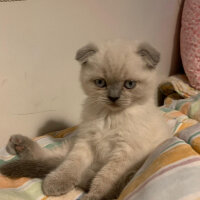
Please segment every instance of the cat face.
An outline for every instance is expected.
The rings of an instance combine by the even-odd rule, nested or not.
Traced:
[[[83,89],[92,104],[113,110],[119,110],[124,109],[135,104],[141,104],[153,97],[153,93],[155,84],[155,66],[159,60],[159,54],[150,46],[146,45],[146,49],[141,45],[137,45],[119,41],[115,42],[110,42],[98,47],[91,44],[84,47],[77,52],[76,59],[81,62],[82,66],[80,77]]]

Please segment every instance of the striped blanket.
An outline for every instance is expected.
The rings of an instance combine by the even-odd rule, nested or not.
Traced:
[[[118,200],[175,200],[179,199],[186,200],[200,199],[200,124],[195,120],[189,118],[185,115],[178,111],[163,107],[161,109],[168,123],[175,122],[173,127],[175,136],[169,139],[159,146],[150,156],[122,192]],[[43,194],[41,188],[41,179],[34,179],[22,178],[14,180],[4,177],[0,175],[0,200],[76,200],[81,199],[83,192],[80,190],[76,189],[63,196],[57,197],[48,197]],[[53,148],[58,145],[63,137],[67,137],[68,134],[73,132],[73,129],[68,129],[61,131],[33,139],[45,148]],[[4,148],[0,148],[0,165],[16,158],[6,152]]]

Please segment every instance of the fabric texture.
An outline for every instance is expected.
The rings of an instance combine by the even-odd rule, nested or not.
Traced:
[[[181,99],[177,100],[175,99],[171,99],[171,104],[166,105],[170,108],[181,111],[182,113],[187,115],[189,117],[194,119],[198,121],[200,121],[200,94],[198,94],[196,95],[186,99]]]
[[[21,178],[13,180],[1,175],[0,176],[0,200],[67,200],[79,200],[83,192],[81,190],[77,189],[72,191],[65,195],[57,197],[48,197],[44,195],[41,189],[41,184],[42,180],[40,179]],[[61,139],[67,136],[75,130],[75,126],[74,128],[71,128],[56,132],[50,133],[47,135],[42,136],[34,139],[38,144],[45,148],[51,149],[59,145],[63,139]],[[0,149],[0,165],[4,164],[7,162],[11,161],[12,159],[16,159],[16,156],[10,155],[5,149],[5,147],[4,147]]]
[[[200,183],[200,172],[199,174],[200,166],[200,124],[195,120],[189,118],[185,115],[177,111],[167,108],[163,107],[162,110],[165,116],[169,120],[176,120],[174,130],[175,136],[167,140],[162,144],[151,154],[137,173],[121,194],[118,200],[139,200],[143,199],[148,200],[176,200],[180,199],[187,200],[196,200],[200,198],[200,193],[199,189]]]
[[[125,188],[122,192],[118,200],[136,200],[140,199],[151,200],[155,200],[159,199],[166,200],[187,199],[191,200],[200,198],[200,193],[199,191],[200,185],[200,124],[195,120],[190,118],[179,111],[163,106],[160,108],[168,123],[173,125],[173,132],[175,136],[169,139],[159,146],[149,157],[144,164]],[[83,193],[81,190],[75,189],[67,194],[59,197],[48,197],[43,194],[41,188],[41,179],[35,179],[23,178],[12,180],[1,175],[0,176],[0,200],[76,200],[80,200]],[[74,128],[68,129],[40,137],[33,139],[36,141],[44,148],[53,148],[59,145],[63,137],[66,137],[76,129]],[[6,152],[4,146],[0,151],[0,165],[5,163],[13,159],[17,158],[11,155]]]
[[[180,40],[181,40],[180,44],[181,50],[181,56],[185,72],[192,86],[197,89],[200,89],[200,19],[200,0],[185,0],[182,16],[182,22]]]
[[[166,78],[163,82],[160,83],[159,88],[162,93],[166,96],[168,96],[175,93],[180,97],[178,98],[187,98],[195,95],[199,93],[200,93],[200,90],[197,90],[192,87],[189,85],[189,81],[185,74],[179,74],[178,75],[174,75]]]
[[[159,85],[159,89],[165,97],[164,102],[165,107],[171,108],[171,109],[180,111],[184,114],[193,119],[200,121],[200,90],[197,90],[189,86],[189,82],[186,76],[184,75],[176,75],[169,77],[165,80]]]

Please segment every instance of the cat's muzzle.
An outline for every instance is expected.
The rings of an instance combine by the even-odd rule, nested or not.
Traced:
[[[116,97],[108,96],[108,98],[112,103],[113,101],[113,103],[117,101],[120,97]]]

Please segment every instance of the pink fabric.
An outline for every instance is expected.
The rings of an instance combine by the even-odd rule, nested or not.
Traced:
[[[182,17],[181,38],[181,55],[184,69],[187,76],[192,86],[197,89],[200,90],[200,0],[185,0]]]

